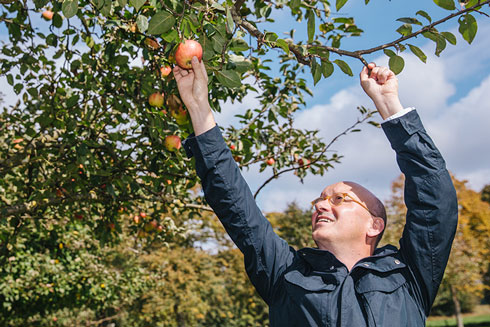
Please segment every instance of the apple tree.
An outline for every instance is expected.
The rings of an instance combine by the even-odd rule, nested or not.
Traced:
[[[16,94],[16,102],[2,104],[0,111],[0,267],[24,263],[30,267],[38,267],[42,261],[33,263],[28,260],[57,260],[64,235],[78,224],[102,245],[120,243],[123,230],[127,230],[143,248],[157,242],[171,243],[186,233],[185,224],[176,220],[194,219],[201,210],[209,210],[199,192],[199,183],[191,163],[180,146],[180,141],[192,133],[192,128],[169,69],[175,63],[177,46],[187,39],[199,41],[203,50],[203,59],[209,74],[210,103],[217,112],[224,101],[241,102],[247,94],[256,92],[258,105],[238,114],[238,124],[223,127],[223,132],[239,165],[244,169],[256,165],[264,175],[264,182],[255,194],[284,173],[293,173],[301,180],[308,174],[322,174],[340,162],[341,154],[328,152],[331,146],[341,135],[357,131],[363,123],[378,124],[371,120],[374,111],[359,106],[359,119],[330,141],[320,139],[315,130],[299,129],[294,124],[295,113],[306,106],[305,97],[313,94],[308,84],[331,76],[335,68],[352,77],[351,63],[358,61],[366,64],[365,55],[383,51],[388,56],[391,69],[398,73],[404,68],[404,53],[411,52],[425,62],[427,56],[411,41],[419,35],[434,41],[437,56],[457,39],[451,32],[437,30],[444,21],[457,19],[462,37],[470,44],[477,33],[476,15],[487,15],[489,1],[469,0],[457,5],[454,0],[434,0],[436,5],[447,10],[447,15],[436,18],[421,10],[399,18],[398,39],[372,48],[353,51],[341,48],[346,37],[364,37],[362,26],[356,26],[355,18],[340,14],[347,0],[326,1],[278,0],[274,1],[156,0],[0,0],[0,29],[2,37],[0,60],[0,74],[6,82],[2,93]],[[267,30],[264,24],[273,25],[276,14],[288,15],[295,23],[306,25],[306,38],[297,37],[292,29],[286,38],[279,37],[281,31]],[[1,316],[15,316],[20,292],[3,288],[0,294]],[[37,280],[26,281],[25,270],[18,268],[2,270],[1,276],[34,286]],[[60,261],[73,273],[83,267]],[[70,294],[77,286],[71,284],[62,289]],[[76,260],[77,253],[72,253],[70,259]]]

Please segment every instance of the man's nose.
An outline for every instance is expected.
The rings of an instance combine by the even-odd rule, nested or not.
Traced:
[[[326,199],[319,201],[315,204],[315,207],[316,211],[320,212],[331,211],[332,207],[331,202]]]

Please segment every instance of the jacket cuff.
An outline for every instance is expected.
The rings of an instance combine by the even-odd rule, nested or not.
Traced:
[[[189,158],[196,156],[202,157],[214,151],[220,147],[225,146],[226,148],[226,144],[222,136],[219,126],[215,125],[216,126],[209,130],[204,133],[197,136],[193,133],[186,138],[183,142],[183,146],[187,156]]]
[[[416,110],[411,110],[404,115],[400,117],[387,121],[383,122],[381,125],[384,132],[391,144],[392,148],[396,150],[396,149],[405,144],[408,139],[412,135],[418,132],[426,132],[423,126],[419,116]]]

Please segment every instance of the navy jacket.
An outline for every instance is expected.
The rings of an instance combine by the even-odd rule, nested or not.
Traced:
[[[456,193],[442,157],[423,127],[415,109],[399,118],[383,123],[382,127],[397,155],[397,162],[406,179],[405,186],[405,202],[408,209],[406,223],[400,243],[400,249],[390,245],[376,250],[374,255],[360,260],[350,271],[329,252],[313,248],[305,248],[297,251],[275,234],[270,224],[260,211],[217,126],[201,135],[190,137],[183,143],[188,155],[195,157],[196,169],[201,181],[206,200],[214,210],[232,239],[244,255],[246,271],[255,288],[268,305],[271,326],[343,326],[348,327],[371,326],[424,326],[443,276],[457,224],[457,204]]]

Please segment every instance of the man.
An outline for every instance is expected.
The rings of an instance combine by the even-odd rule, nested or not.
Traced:
[[[328,186],[313,203],[315,208],[312,218],[312,236],[318,247],[295,250],[275,234],[271,226],[256,205],[254,199],[216,125],[208,101],[207,74],[203,63],[193,58],[192,69],[188,71],[175,66],[174,73],[181,97],[189,111],[195,133],[184,142],[187,155],[195,157],[197,172],[201,179],[205,197],[244,256],[246,270],[254,286],[268,305],[271,326],[424,326],[441,281],[448,258],[457,223],[457,203],[455,191],[443,159],[423,127],[415,109],[403,109],[398,97],[398,83],[396,77],[388,68],[369,65],[370,73],[365,66],[360,74],[361,86],[375,104],[384,121],[382,127],[397,155],[397,162],[405,176],[405,200],[407,207],[407,219],[399,249],[390,245],[376,250],[376,245],[384,230],[386,217],[383,205],[371,192],[354,182],[341,182]]]

